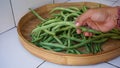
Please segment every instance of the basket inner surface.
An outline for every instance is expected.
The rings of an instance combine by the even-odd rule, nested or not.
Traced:
[[[40,23],[40,19],[39,21],[31,12],[27,13],[26,15],[22,17],[18,25],[18,26],[20,30],[20,32],[24,39],[30,42],[31,40],[30,34],[33,29]],[[103,7],[106,5],[96,4],[98,3],[94,3],[82,2],[84,3],[80,2],[82,3],[73,3],[75,4],[67,3],[61,4],[47,5],[40,7],[34,10],[36,11],[36,12],[40,14],[40,16],[42,16],[44,18],[50,17],[49,12],[50,10],[54,8],[59,6],[62,7],[68,7],[73,6],[81,8],[81,6],[85,5],[89,7],[90,8],[98,8],[99,6]],[[109,41],[104,44],[103,43],[102,49],[103,47],[103,52],[107,52],[118,48],[120,47],[120,40],[109,40]]]

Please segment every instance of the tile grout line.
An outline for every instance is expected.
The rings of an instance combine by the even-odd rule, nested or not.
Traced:
[[[10,0],[8,1],[10,1],[10,5],[13,17],[15,28],[17,26],[16,23],[15,19],[15,15],[13,9],[12,1]]]
[[[66,3],[71,0],[68,0],[62,3]]]
[[[67,0],[67,2],[71,1],[72,0]]]
[[[15,26],[5,31],[0,33],[0,35],[1,35],[17,27]]]
[[[120,67],[111,63],[107,62],[106,63],[113,66],[117,68],[120,68]]]
[[[35,68],[39,68],[42,64],[46,62],[45,60]]]
[[[53,5],[55,2],[55,0],[53,0]]]
[[[117,0],[115,1],[111,1],[109,2],[114,2],[119,1]],[[110,0],[106,0],[108,1]]]
[[[113,2],[112,6],[119,1],[120,0],[117,0]]]

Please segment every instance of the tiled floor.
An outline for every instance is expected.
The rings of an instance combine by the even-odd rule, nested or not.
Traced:
[[[28,8],[36,8],[40,6],[45,4],[49,4],[53,2],[52,0],[35,0],[37,1],[31,0],[11,0],[12,6],[14,13],[16,25],[17,25],[21,17],[29,11]]]
[[[49,62],[45,62],[45,63],[38,67],[41,68],[48,68],[46,67],[53,68],[59,68],[57,67],[62,68],[117,68],[113,66],[106,63],[96,64],[97,65],[84,66],[67,66],[54,64]]]
[[[82,1],[93,2],[105,4],[111,6],[113,6],[111,5],[115,2],[114,1],[102,0],[70,0],[67,2],[78,2]]]
[[[1,35],[0,36],[0,68],[36,68],[39,64],[43,62],[44,61],[36,57],[31,54],[25,49],[24,48],[20,43],[18,39],[17,30],[16,32],[16,27],[14,27],[14,28],[8,31]]]
[[[12,14],[11,8],[9,0],[1,0],[0,3],[0,33],[1,33],[13,27],[14,27],[14,20]],[[4,6],[4,7],[3,8],[3,6]]]
[[[18,29],[15,26],[15,24],[11,24],[13,25],[9,24],[11,25],[9,29],[7,29],[7,31],[0,33],[0,68],[120,68],[120,57],[118,57],[110,61],[94,65],[84,66],[67,66],[55,64],[45,61],[31,54],[21,45],[19,41],[18,36],[16,29]],[[120,0],[98,0],[100,1],[96,0],[70,0],[67,2],[71,2],[86,1],[97,2],[107,4],[111,6],[117,6],[119,5],[120,7]],[[16,19],[15,19],[17,22],[19,14],[20,16],[24,15],[18,12],[17,11],[16,9],[14,5],[11,5],[15,8],[13,9],[16,10],[16,13],[15,14],[19,13],[17,17],[15,16]],[[9,18],[3,17],[9,20],[6,20],[11,22],[14,23],[14,20],[11,21],[11,18]],[[34,8],[35,7],[37,7],[37,5],[36,6],[32,6],[30,3],[29,6],[26,7],[30,7],[30,6]],[[25,12],[28,10],[25,11],[25,9],[21,9],[22,12]],[[55,2],[62,2],[60,1],[56,1],[58,0],[54,1]],[[35,3],[34,1],[34,4],[39,4],[40,3]],[[6,25],[10,25],[8,24],[10,23],[6,24]],[[4,10],[6,9],[1,8]],[[33,1],[31,0],[30,0],[28,1]],[[66,0],[63,1],[66,2]],[[1,1],[0,4],[2,4]],[[12,1],[14,0],[10,0]],[[47,1],[46,3],[48,3]],[[13,16],[12,18],[14,18]],[[0,20],[2,20],[1,18]],[[1,28],[1,24],[0,26]],[[7,3],[7,0],[6,1]]]

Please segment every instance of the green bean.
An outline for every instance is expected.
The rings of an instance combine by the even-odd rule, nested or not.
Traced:
[[[79,11],[75,12],[80,15],[84,13],[80,11]]]
[[[78,11],[80,10],[76,7],[70,7],[67,9],[76,10],[74,11]]]
[[[85,46],[88,53],[91,53],[91,49],[90,46],[93,46],[91,45],[89,46],[87,43]]]
[[[45,19],[41,17],[38,13],[33,10],[34,9],[29,8],[30,11],[40,20],[45,21]]]
[[[52,31],[54,31],[55,33],[56,29],[57,29],[61,27],[61,25],[58,25],[54,27],[53,26]]]
[[[32,33],[41,31],[42,30],[49,28],[53,26],[57,25],[57,23],[52,23],[52,24],[40,27],[36,28],[32,30]]]
[[[59,37],[64,37],[64,38],[72,40],[72,41],[81,42],[81,40],[74,37],[70,37],[65,35],[63,35]]]
[[[93,41],[91,41],[91,42],[86,44],[86,51],[89,53],[93,53],[94,54],[93,44],[94,46]],[[89,40],[93,38],[92,37],[88,37]]]
[[[61,42],[62,41],[58,39],[57,36],[53,36],[59,44],[64,44]]]
[[[91,41],[90,43],[86,45],[89,47],[89,51],[90,53],[94,53],[93,44]]]
[[[76,52],[72,49],[73,50],[69,50],[69,53],[76,54]]]
[[[49,36],[48,33],[45,37],[44,35],[41,41],[45,41]]]
[[[81,38],[84,40],[86,40],[86,37],[82,34],[81,33]]]
[[[53,13],[54,14],[50,14],[54,17],[58,17],[62,15],[61,14],[57,14]]]
[[[94,46],[93,49],[93,54],[96,54],[97,53],[96,46]]]
[[[48,42],[52,40],[53,38],[53,36],[51,36],[44,41],[44,42]]]
[[[94,54],[95,54],[101,51],[100,45],[99,44],[95,44],[94,47]]]
[[[70,52],[69,48],[66,52],[68,55]]]
[[[74,28],[71,32],[71,34],[76,33],[76,30]]]
[[[64,18],[65,18],[65,14],[62,12],[60,12],[61,16]]]
[[[98,39],[102,37],[109,37],[117,35],[115,34],[103,34],[101,35],[96,37],[92,39],[86,40],[86,41],[79,44],[77,44],[73,46],[69,47],[70,48],[77,48],[81,47],[90,42]]]
[[[120,36],[111,36],[113,37],[109,37],[112,39],[120,39]]]
[[[41,42],[40,43],[41,45],[52,46],[53,47],[62,48],[63,49],[67,47],[65,46],[60,44],[54,43]]]
[[[78,50],[74,49],[75,53],[78,54],[83,54]]]
[[[84,32],[91,32],[96,34],[100,34],[102,32],[98,31],[84,27],[79,27],[79,29],[80,29]],[[57,24],[61,25],[59,24],[64,25],[68,25],[72,27],[76,28],[76,27],[73,22],[58,22]]]
[[[67,8],[57,7],[50,11],[50,13],[51,13],[57,10],[58,12],[58,10],[62,11],[73,12],[77,12],[75,11]]]
[[[48,34],[52,35],[53,36],[56,34],[54,33],[49,31],[45,29],[42,31],[44,31]]]
[[[71,24],[74,22],[65,22],[61,21],[63,22],[58,22],[52,23],[48,25],[36,28],[31,32],[38,32],[38,31],[46,29],[57,25],[69,25],[73,27],[75,27],[75,25]]]
[[[43,38],[41,36],[40,38],[36,38],[36,39],[31,41],[31,42],[35,42],[40,40],[41,39]]]
[[[85,6],[83,6],[81,10],[84,12],[88,11],[87,10],[87,7]]]
[[[65,49],[57,48],[56,48],[52,50],[55,50],[53,51],[60,52],[64,50]]]
[[[100,47],[99,43],[95,45],[96,47],[97,52],[101,52],[100,51],[99,45]]]
[[[76,13],[72,13],[70,14],[69,14],[65,17],[63,18],[65,18],[64,21],[67,21],[69,17],[74,16],[78,17],[80,15]]]
[[[100,42],[98,45],[97,43],[97,46],[99,50],[100,53],[102,51],[101,44]]]
[[[74,27],[68,26],[66,27],[59,29],[61,30],[56,30],[56,32],[63,31],[65,31]]]
[[[53,50],[48,46],[45,46],[43,45],[42,47],[49,50]]]
[[[91,29],[90,29],[86,27],[80,27],[78,28],[85,32],[91,32],[97,34],[101,34],[102,32]]]
[[[51,24],[51,23],[55,22],[59,22],[61,20],[57,19],[52,19],[50,20],[49,20],[43,23],[42,26],[45,25]]]
[[[35,42],[38,41],[43,38],[44,35],[46,35],[46,33],[41,34],[40,37],[36,37],[35,39],[34,36],[32,37],[33,40],[32,40],[32,42]],[[32,34],[32,35],[34,35]]]
[[[70,29],[69,27],[67,28],[62,28],[64,29],[61,28],[67,25],[64,24],[60,24],[52,28],[52,31],[57,32],[61,31],[68,30],[68,29],[69,28]]]
[[[43,47],[38,43],[40,42],[34,42],[32,43],[39,47]]]
[[[93,43],[102,43],[108,40],[108,38],[104,38],[102,39],[93,41]]]
[[[41,33],[41,32],[40,30],[37,34],[37,38],[39,38]]]
[[[72,23],[74,22],[58,22],[56,23],[52,23],[52,24],[41,27],[39,27],[33,30],[32,32],[36,31],[36,32],[43,29],[43,30],[50,27],[57,25],[68,25],[75,28],[77,27]],[[85,27],[80,27],[81,30],[85,32],[90,32],[98,34],[102,33],[101,32],[91,29],[89,29]]]
[[[72,40],[68,39],[68,47],[70,47],[71,43],[70,41]],[[69,38],[70,36],[70,31],[72,30],[69,29],[67,34],[68,36]]]
[[[118,29],[112,29],[110,32],[118,34],[120,34],[120,30]]]
[[[62,44],[66,46],[68,42],[66,41],[68,40],[65,40],[61,41],[65,44]]]

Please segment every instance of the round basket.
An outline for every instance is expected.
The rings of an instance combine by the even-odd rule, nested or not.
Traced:
[[[120,40],[110,40],[104,44],[103,43],[102,49],[103,47],[103,51],[99,53],[95,54],[78,54],[80,55],[72,54],[68,54],[57,52],[52,51],[43,49],[43,48],[38,47],[30,42],[31,38],[30,35],[31,31],[35,28],[38,23],[40,23],[40,21],[30,12],[27,13],[27,14],[23,16],[19,22],[17,30],[18,32],[19,38],[22,44],[28,51],[34,55],[47,61],[52,62],[57,64],[70,65],[88,65],[104,62],[112,59],[120,55]],[[80,8],[84,5],[88,6],[90,8],[107,7],[106,5],[96,3],[86,2],[79,2],[75,3],[67,3],[51,4],[45,5],[34,10],[38,13],[43,17],[45,17],[43,18],[49,17],[49,11],[54,8],[59,6],[60,7],[68,7],[72,6]]]

